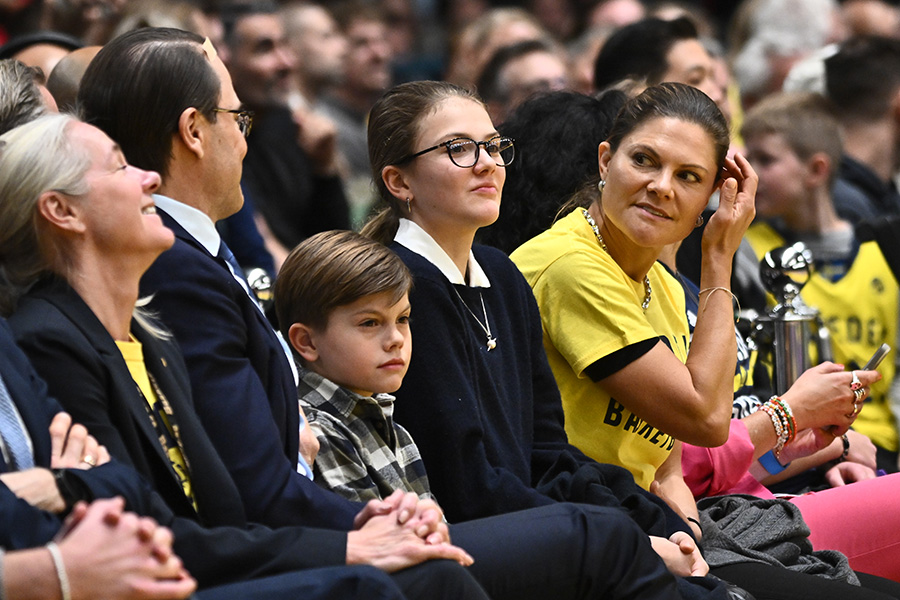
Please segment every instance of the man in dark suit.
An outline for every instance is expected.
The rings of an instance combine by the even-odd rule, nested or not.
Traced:
[[[297,472],[299,453],[297,432],[301,423],[291,362],[286,349],[247,290],[228,248],[222,244],[213,224],[241,208],[241,161],[246,151],[244,116],[227,71],[210,44],[155,30],[114,41],[95,57],[82,82],[79,99],[86,120],[102,129],[121,146],[130,163],[162,174],[162,184],[154,198],[161,218],[177,235],[173,248],[162,255],[141,280],[141,294],[154,296],[150,307],[173,333],[186,360],[196,412],[242,495],[248,519],[271,526],[307,524],[348,530],[361,507],[332,497]],[[207,53],[200,72],[191,72],[197,52]],[[154,46],[154,52],[130,52],[128,48]]]
[[[47,395],[47,388],[14,342],[5,320],[0,319],[0,381],[14,409],[10,414],[8,403],[0,411],[15,418],[6,421],[0,414],[0,446],[3,450],[0,466],[0,547],[11,551],[41,546],[60,536],[64,518],[77,502],[122,495],[129,509],[154,518],[175,531],[175,549],[206,590],[199,595],[204,599],[241,600],[255,596],[270,599],[318,598],[403,599],[403,595],[385,574],[371,567],[327,567],[330,558],[340,565],[342,556],[335,559],[326,547],[340,545],[338,532],[309,531],[306,537],[289,528],[276,533],[261,527],[246,531],[233,528],[203,529],[191,520],[175,517],[132,469],[114,461],[89,469],[50,467],[64,464],[90,467],[105,452],[86,442],[84,436],[60,410],[59,405]],[[89,586],[96,582],[82,569],[70,569],[68,576],[76,598],[91,598],[97,591]],[[15,470],[23,455],[16,456],[13,439],[26,440],[26,470]],[[182,593],[157,597],[183,597],[184,587],[162,586],[153,589],[154,581],[146,580],[147,590]],[[62,558],[80,555],[86,548],[66,548],[64,539],[60,544]],[[29,565],[38,566],[38,559],[48,557],[34,554],[25,556]],[[100,536],[95,525],[90,535]],[[90,564],[91,556],[80,556]],[[102,512],[110,508],[95,507]]]

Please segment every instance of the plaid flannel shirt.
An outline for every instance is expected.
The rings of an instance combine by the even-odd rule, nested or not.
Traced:
[[[421,456],[409,433],[392,420],[394,397],[388,394],[377,394],[373,397],[364,397],[342,387],[306,369],[301,369],[298,391],[299,399],[310,425],[320,444],[320,451],[313,465],[314,479],[320,486],[334,491],[351,500],[362,501],[387,497],[397,489],[414,492],[421,498],[433,498]]]

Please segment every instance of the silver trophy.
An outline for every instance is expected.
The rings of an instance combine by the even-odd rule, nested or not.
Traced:
[[[812,265],[811,252],[800,242],[792,245],[776,248],[766,254],[760,263],[760,275],[766,290],[775,297],[777,305],[767,313],[757,318],[750,343],[758,349],[762,358],[773,365],[773,386],[776,394],[783,394],[803,372],[815,364],[832,359],[831,339],[818,310],[807,306],[800,297],[800,292],[809,279]]]

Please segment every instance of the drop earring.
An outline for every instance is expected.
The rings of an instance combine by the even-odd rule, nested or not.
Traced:
[[[411,213],[411,200],[408,196],[406,199],[406,202],[408,213]]]
[[[604,179],[600,179],[597,185],[598,190],[601,195],[603,193],[606,183]]]

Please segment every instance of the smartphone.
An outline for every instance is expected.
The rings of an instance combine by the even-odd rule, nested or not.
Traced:
[[[863,368],[863,370],[875,370],[890,350],[890,346],[883,343],[875,352]]]

